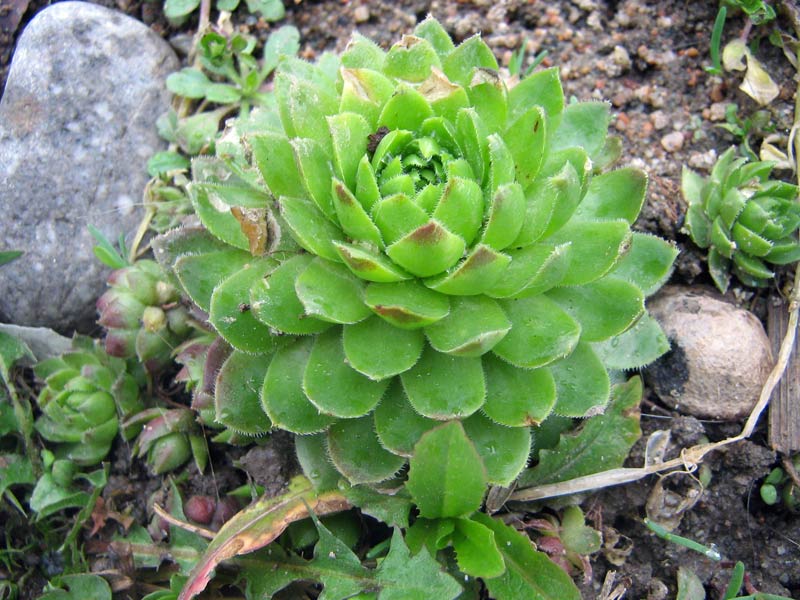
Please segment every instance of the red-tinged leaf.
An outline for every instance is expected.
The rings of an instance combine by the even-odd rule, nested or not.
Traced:
[[[339,512],[351,507],[344,495],[335,490],[317,494],[310,481],[304,477],[298,476],[293,479],[287,492],[274,498],[262,499],[240,512],[225,524],[211,543],[202,558],[191,572],[178,600],[190,600],[203,591],[211,579],[214,570],[222,561],[263,548],[273,541],[293,522],[309,517],[312,513],[318,516]]]

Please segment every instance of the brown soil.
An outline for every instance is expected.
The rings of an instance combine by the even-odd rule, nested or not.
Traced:
[[[715,125],[719,114],[711,107],[713,102],[736,102],[744,116],[759,108],[738,89],[738,76],[712,77],[702,69],[708,63],[710,33],[718,7],[716,1],[660,0],[581,0],[546,2],[515,0],[433,0],[366,1],[308,0],[287,6],[287,21],[301,29],[304,57],[311,59],[325,50],[342,50],[354,28],[386,47],[431,12],[459,41],[481,30],[502,63],[507,64],[513,50],[527,43],[531,55],[547,49],[545,63],[560,66],[567,98],[610,100],[616,117],[611,129],[624,139],[623,164],[639,165],[651,174],[647,203],[637,226],[675,241],[682,251],[673,277],[673,283],[709,283],[703,256],[680,231],[686,206],[680,195],[680,173],[684,164],[703,171],[736,139]],[[707,462],[712,479],[694,507],[686,513],[675,533],[718,547],[725,560],[719,563],[654,536],[642,525],[647,500],[655,494],[667,495],[667,504],[694,488],[688,475],[667,478],[660,493],[655,478],[592,495],[583,504],[598,525],[604,527],[609,545],[618,532],[622,541],[593,558],[593,577],[584,587],[584,598],[597,598],[607,572],[616,570],[616,582],[628,588],[626,598],[674,598],[678,566],[690,567],[706,584],[709,598],[721,597],[734,560],[744,561],[752,584],[760,591],[800,597],[800,519],[782,510],[765,506],[758,496],[759,483],[778,459],[766,444],[764,430],[758,430],[752,440],[713,454]],[[646,435],[659,428],[672,431],[672,454],[706,436],[714,441],[738,432],[739,424],[704,423],[672,413],[648,400],[643,406],[642,425]],[[778,133],[786,133],[790,125],[794,87],[792,69],[779,50],[763,40],[758,54],[781,87],[781,97],[769,107]],[[104,495],[119,505],[133,506],[134,516],[145,518],[142,500],[159,485],[122,467]],[[222,493],[246,481],[244,471],[217,466],[215,476],[193,477],[184,486],[187,493]],[[100,0],[100,4],[114,6],[152,26],[167,37],[174,35],[160,14],[160,1]],[[279,452],[287,446],[278,442],[240,462],[251,465],[253,474],[263,473],[258,464],[271,464],[268,485],[292,469]],[[24,6],[20,23],[0,35],[0,80],[5,78],[6,61],[17,30],[48,1],[13,0],[12,5]],[[756,309],[763,307],[765,296],[735,289],[728,294]],[[270,26],[251,17],[237,15],[234,20],[265,38]],[[739,34],[745,21],[735,14],[727,23],[724,40]],[[641,465],[644,443],[640,441],[628,463]],[[750,41],[764,32],[750,31]]]

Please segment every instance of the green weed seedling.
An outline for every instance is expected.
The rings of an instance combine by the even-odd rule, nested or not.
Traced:
[[[760,488],[760,496],[765,503],[772,506],[782,502],[784,506],[794,513],[800,510],[800,488],[795,484],[795,480],[788,474],[784,468],[776,467],[771,471],[762,484]],[[791,460],[794,467],[795,471],[800,467],[800,456],[794,456]]]
[[[173,26],[179,26],[187,21],[201,4],[201,0],[164,0],[164,14]],[[244,0],[249,13],[260,15],[267,21],[276,21],[282,19],[286,13],[282,0]],[[233,12],[239,7],[241,0],[216,0],[215,5],[218,11]]]
[[[745,581],[745,565],[739,560],[732,569],[731,578],[722,596],[722,600],[791,600],[786,597],[758,592],[754,592],[741,597],[739,593]],[[719,561],[723,558],[715,548],[706,546],[686,537],[673,534],[657,523],[645,518],[643,523],[655,534],[666,541],[680,545],[697,552],[715,561]],[[682,566],[678,572],[678,592],[675,600],[705,600],[706,594],[701,581],[693,571]]]

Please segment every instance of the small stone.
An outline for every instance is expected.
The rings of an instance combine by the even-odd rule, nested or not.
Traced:
[[[211,523],[215,513],[217,503],[213,498],[209,496],[196,495],[189,498],[184,504],[183,510],[187,518],[197,523],[205,525]]]
[[[650,115],[651,122],[653,126],[656,130],[663,130],[669,125],[671,121],[669,117],[662,111],[658,110]]]
[[[682,133],[678,131],[674,131],[662,137],[661,142],[662,147],[668,152],[675,152],[680,150],[683,146],[684,138]]]
[[[670,286],[665,288],[648,303],[649,311],[659,322],[672,344],[672,350],[645,371],[648,382],[659,397],[669,408],[700,418],[734,421],[747,417],[758,399],[762,386],[772,367],[772,354],[769,341],[761,323],[752,313],[722,300],[712,292],[705,293],[681,286]]]
[[[145,25],[117,11],[84,2],[61,2],[44,9],[29,23],[19,39],[0,106],[0,203],[4,210],[0,250],[24,250],[24,256],[0,269],[0,319],[20,325],[51,327],[59,332],[90,331],[94,326],[94,301],[102,293],[109,270],[93,256],[94,241],[86,226],[95,225],[109,240],[116,240],[121,233],[132,234],[141,218],[136,209],[147,181],[146,162],[150,156],[163,147],[155,127],[156,118],[168,109],[169,95],[163,80],[179,66],[171,47]]]
[[[611,57],[613,63],[619,67],[623,72],[627,70],[631,67],[631,60],[628,52],[623,46],[617,45],[612,52]]]
[[[354,9],[354,19],[356,23],[363,23],[367,22],[370,18],[370,11],[368,6],[364,5],[360,5]]]
[[[716,102],[711,104],[709,108],[709,120],[713,122],[717,122],[725,120],[728,103],[722,102]]]
[[[693,152],[690,156],[688,162],[690,167],[697,169],[710,170],[716,162],[717,158],[717,153],[713,148],[706,152]]]

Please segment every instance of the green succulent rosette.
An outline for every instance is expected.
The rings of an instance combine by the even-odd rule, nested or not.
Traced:
[[[214,380],[216,418],[228,427],[252,435],[276,427],[299,434],[298,451],[308,476],[329,459],[351,483],[375,483],[391,478],[406,464],[421,436],[444,421],[457,421],[484,464],[488,483],[508,485],[528,463],[532,428],[553,414],[581,417],[602,411],[609,398],[609,369],[633,369],[653,360],[669,347],[662,331],[645,310],[644,299],[668,277],[677,250],[668,242],[630,229],[645,199],[646,175],[633,167],[599,172],[616,158],[617,144],[608,140],[609,106],[601,101],[566,104],[556,69],[542,70],[512,86],[500,77],[494,55],[478,35],[456,46],[439,23],[430,17],[387,52],[356,34],[338,63],[329,56],[314,65],[289,57],[280,63],[274,81],[274,106],[231,124],[217,145],[217,160],[195,160],[190,191],[204,230],[182,229],[163,236],[155,244],[156,254],[233,350]]]
[[[733,146],[721,155],[707,179],[685,167],[682,178],[683,195],[689,206],[686,217],[686,229],[697,246],[709,249],[708,257],[709,271],[717,287],[724,293],[728,290],[731,271],[745,285],[756,287],[767,287],[775,276],[768,263],[780,266],[800,260],[800,245],[797,238],[797,230],[800,225],[800,205],[798,201],[798,186],[781,181],[768,179],[776,163],[769,161],[750,162],[745,158],[737,158]]]
[[[167,280],[159,264],[153,260],[142,259],[127,267],[114,271],[108,279],[109,288],[98,300],[96,306],[99,313],[98,323],[107,329],[105,344],[106,351],[111,355],[123,358],[137,358],[150,371],[156,371],[170,363],[172,350],[192,332],[188,311],[180,302],[180,291]]]
[[[34,367],[35,375],[45,382],[37,401],[42,413],[35,423],[35,428],[46,440],[59,444],[56,453],[59,458],[70,460],[80,465],[94,465],[105,459],[120,428],[119,421],[143,409],[137,382],[127,371],[125,361],[107,355],[100,345],[87,338],[75,337],[71,351],[39,363]],[[137,432],[125,429],[126,439]]]

